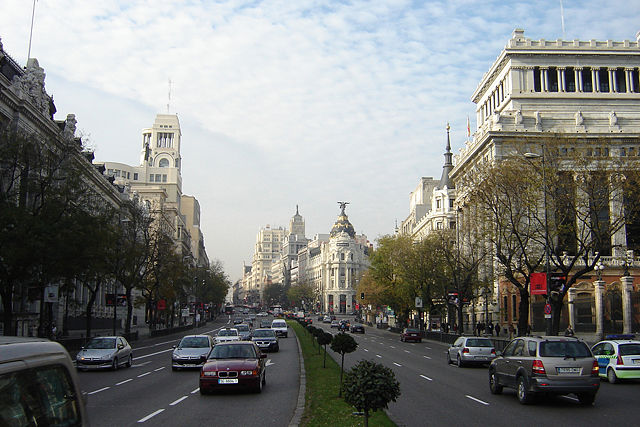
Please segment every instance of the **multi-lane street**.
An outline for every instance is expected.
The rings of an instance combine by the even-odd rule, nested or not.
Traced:
[[[636,424],[640,422],[629,410],[637,404],[640,393],[640,382],[634,382],[612,385],[603,380],[594,407],[581,406],[574,395],[541,399],[532,405],[526,406],[519,404],[513,390],[506,389],[502,395],[493,395],[489,392],[487,367],[458,367],[446,363],[446,344],[430,341],[419,343],[401,342],[397,334],[367,326],[365,335],[352,334],[359,344],[356,352],[345,355],[345,370],[364,358],[372,360],[392,368],[400,385],[402,394],[396,403],[390,403],[388,413],[392,420],[401,426],[452,425],[489,425],[496,426],[529,425],[533,426],[548,425],[611,425],[615,423]],[[328,324],[314,322],[314,326],[319,326],[335,334],[337,329],[330,329]]]
[[[296,340],[290,333],[289,338],[280,338],[280,352],[267,354],[266,386],[261,394],[249,392],[221,393],[201,396],[198,389],[199,370],[171,371],[171,352],[182,336],[178,335],[146,340],[132,344],[134,355],[133,367],[113,371],[99,371],[79,372],[81,388],[87,393],[87,408],[91,426],[125,426],[129,425],[172,426],[199,426],[208,425],[243,426],[285,426],[289,424],[297,402],[299,379],[298,349]],[[228,325],[229,316],[222,316],[216,321],[189,333],[206,333],[215,335],[220,328]]]

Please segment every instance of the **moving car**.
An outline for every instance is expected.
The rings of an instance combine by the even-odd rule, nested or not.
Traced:
[[[216,344],[209,356],[200,373],[199,390],[201,394],[206,394],[211,391],[223,389],[249,388],[259,393],[266,383],[266,354],[262,353],[254,342],[228,342]]]
[[[288,335],[288,327],[286,321],[283,319],[274,319],[271,324],[271,328],[275,333],[277,337],[283,336],[286,338]]]
[[[174,371],[182,368],[200,368],[205,362],[209,353],[214,345],[214,341],[212,337],[208,335],[188,335],[183,337],[178,345],[173,347],[174,349],[172,355],[172,368]]]
[[[331,323],[331,319],[329,315],[325,315],[322,320],[323,323]]]
[[[241,339],[238,330],[234,328],[222,328],[218,333],[214,340],[215,345],[216,344],[229,341],[240,341]]]
[[[267,320],[261,320],[259,326],[259,328],[270,328],[272,323],[271,321]]]
[[[458,367],[470,364],[489,364],[496,356],[495,346],[490,339],[481,337],[460,337],[447,349],[447,363],[450,364],[455,361]]]
[[[364,325],[363,325],[359,323],[356,323],[351,326],[350,331],[353,333],[360,333],[364,334],[365,332]]]
[[[241,318],[235,318],[233,321],[233,323],[234,325],[241,324],[245,321]]]
[[[109,336],[105,337],[96,337],[90,340],[78,353],[76,357],[76,367],[81,370],[104,369],[110,369],[115,370],[122,366],[131,367],[133,359],[132,348],[124,337],[120,336]]]
[[[7,336],[2,336],[0,340],[0,426],[88,426],[88,419],[76,373],[69,355],[61,344],[44,339]]]
[[[338,321],[336,320],[332,320],[330,326],[332,328],[339,328],[340,325]]]
[[[608,340],[601,341],[594,345],[591,350],[598,363],[600,377],[607,378],[608,382],[613,384],[621,380],[632,379],[640,379],[640,341],[632,340]]]
[[[251,330],[248,324],[243,323],[235,326],[240,336],[241,341],[242,340],[251,340]]]
[[[251,340],[263,351],[270,351],[279,352],[279,342],[277,337],[273,329],[267,328],[263,328],[254,330]]]
[[[421,333],[418,329],[410,328],[406,328],[401,332],[400,339],[401,341],[406,342],[411,341],[416,342],[420,342],[422,341],[422,337]]]
[[[519,403],[526,404],[531,403],[537,393],[566,395],[572,393],[576,394],[580,402],[585,405],[593,404],[600,385],[598,363],[585,343],[577,338],[571,337],[545,336],[547,337],[518,337],[510,342],[502,353],[492,361],[489,367],[489,385],[491,393],[500,394],[504,387],[515,388]]]

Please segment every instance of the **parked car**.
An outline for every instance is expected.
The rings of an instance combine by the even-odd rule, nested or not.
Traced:
[[[331,323],[331,319],[330,316],[326,315],[325,315],[322,320],[323,323]]]
[[[267,328],[263,328],[254,330],[251,340],[263,351],[270,351],[279,352],[279,342],[277,337],[273,329]]]
[[[548,336],[546,337],[519,337],[513,340],[508,344],[503,353],[498,355],[491,363],[489,369],[489,385],[491,393],[500,394],[504,387],[515,388],[519,403],[526,404],[531,403],[537,393],[556,394],[562,395],[572,393],[576,394],[580,402],[585,405],[593,404],[600,385],[598,363],[585,343],[577,338],[567,337]]]
[[[243,324],[236,325],[235,327],[238,331],[241,340],[251,340],[252,333],[251,330],[250,326],[247,324],[243,323]]]
[[[332,328],[339,328],[340,325],[338,321],[336,320],[332,320],[330,326]]]
[[[268,316],[267,312],[262,311],[258,313],[257,316],[258,317],[266,317]]]
[[[271,327],[274,331],[276,335],[276,336],[280,337],[282,336],[286,338],[288,335],[288,327],[286,321],[283,319],[274,319],[272,322]]]
[[[489,364],[496,356],[496,352],[494,344],[490,339],[481,337],[460,337],[448,348],[447,355],[447,363],[451,364],[453,360],[459,368],[464,365],[479,364]]]
[[[607,378],[608,382],[613,384],[621,380],[632,379],[640,379],[640,341],[632,340],[606,340],[599,342],[593,346],[591,350],[598,363],[600,377]]]
[[[262,353],[254,342],[227,342],[217,344],[210,353],[207,361],[201,369],[199,383],[199,390],[201,394],[206,394],[211,391],[224,389],[249,388],[261,393],[263,387],[266,383],[266,354]]]
[[[222,328],[218,333],[214,340],[215,344],[218,344],[223,342],[232,341],[240,341],[241,339],[238,330],[234,328]]]
[[[363,325],[359,323],[356,323],[351,326],[350,331],[353,333],[360,333],[364,334],[365,332],[364,325]]]
[[[200,368],[205,362],[209,353],[214,345],[214,341],[212,337],[208,335],[187,335],[181,339],[178,345],[173,347],[172,360],[172,370],[177,370],[183,368]]]
[[[44,339],[8,336],[2,336],[0,340],[0,426],[89,426],[89,421],[86,413],[84,399],[80,389],[76,373],[69,355],[61,344]]]
[[[406,342],[411,341],[416,342],[420,342],[422,341],[422,337],[421,333],[418,329],[410,328],[406,328],[401,332],[400,339],[401,341]]]
[[[131,367],[133,359],[132,348],[124,337],[120,336],[108,336],[106,337],[96,337],[90,340],[78,353],[76,357],[76,367],[81,370],[104,369],[110,369],[115,370],[122,366]]]

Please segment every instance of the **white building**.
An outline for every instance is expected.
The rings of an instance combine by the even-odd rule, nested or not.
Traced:
[[[250,279],[246,285],[243,281],[243,292],[247,295],[255,295],[252,297],[258,299],[252,303],[257,303],[263,299],[265,285],[272,283],[272,269],[274,263],[279,263],[282,251],[282,246],[285,234],[285,230],[281,227],[273,228],[269,225],[260,229],[257,235],[251,269]]]

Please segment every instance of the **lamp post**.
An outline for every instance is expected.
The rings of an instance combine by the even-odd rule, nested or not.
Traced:
[[[597,276],[597,280],[600,281],[602,280],[602,271],[604,268],[604,266],[601,260],[598,260],[598,261],[594,267],[594,268],[596,271]]]
[[[549,248],[549,233],[548,224],[547,201],[547,196],[545,164],[545,148],[542,144],[542,154],[532,153],[530,152],[524,153],[524,157],[529,159],[540,158],[542,163],[543,198],[544,219],[545,237],[545,243],[544,247],[545,253],[545,270],[546,272],[545,277],[547,293],[547,304],[550,300],[550,271]],[[545,318],[546,335],[552,335],[552,318]]]

